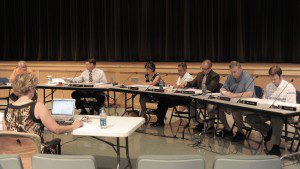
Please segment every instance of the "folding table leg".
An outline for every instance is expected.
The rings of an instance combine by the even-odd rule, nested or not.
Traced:
[[[287,146],[288,132],[287,134],[288,130],[287,118],[285,116],[284,120],[285,130],[285,154],[287,154]]]
[[[120,140],[118,136],[117,139],[117,169],[121,168],[120,167],[120,158],[121,160],[120,153]]]
[[[129,150],[129,144],[128,137],[126,137],[126,155],[128,163],[128,167],[131,169],[132,169],[131,160],[130,161]]]

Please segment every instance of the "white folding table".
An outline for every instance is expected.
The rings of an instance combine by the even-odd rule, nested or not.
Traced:
[[[141,126],[145,123],[145,119],[141,117],[128,117],[112,116],[108,116],[107,119],[107,128],[105,129],[101,129],[100,126],[100,117],[98,116],[87,116],[92,121],[89,123],[84,123],[84,126],[73,131],[71,134],[75,136],[89,136],[108,144],[109,145],[114,149],[117,155],[117,168],[121,167],[120,166],[120,148],[125,148],[126,150],[126,155],[128,163],[128,167],[132,169],[132,167],[129,155],[129,144],[128,137]],[[98,137],[111,137],[116,138],[116,144],[113,143],[102,139]],[[120,143],[120,138],[125,138],[125,146],[121,146]],[[74,118],[79,120],[83,118],[85,116],[79,115]]]

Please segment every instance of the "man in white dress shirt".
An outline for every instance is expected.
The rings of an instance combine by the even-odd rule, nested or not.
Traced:
[[[246,118],[246,122],[252,126],[254,128],[261,132],[264,137],[264,141],[267,142],[271,140],[271,142],[273,146],[271,150],[268,154],[272,155],[276,155],[280,156],[281,154],[279,145],[280,145],[282,131],[283,125],[283,121],[280,117],[276,117],[272,116],[272,117],[265,115],[249,114]],[[282,76],[282,71],[280,67],[278,66],[274,66],[269,69],[269,75],[272,82],[267,85],[266,90],[264,96],[265,99],[275,100],[281,102],[296,103],[296,90],[292,84],[284,80]],[[265,122],[270,121],[271,121],[271,126]]]
[[[86,68],[86,70],[82,72],[83,73],[79,76],[69,80],[76,83],[107,83],[106,77],[104,71],[96,68],[96,60],[94,59],[90,59],[85,62]],[[99,110],[104,103],[105,99],[105,96],[103,92],[91,91],[81,90],[77,90],[72,93],[72,98],[77,100],[76,101],[76,107],[77,109],[81,109],[81,114],[87,114],[83,101],[80,99],[85,98],[95,98],[97,101],[96,106],[92,109],[90,113],[93,113],[93,111],[99,112]]]
[[[185,83],[189,82],[193,80],[193,76],[189,73],[187,71],[187,64],[183,62],[182,61],[179,65],[178,63],[178,74],[179,76],[177,80],[175,88],[176,88],[183,84],[184,83]]]
[[[180,102],[181,104],[181,100],[179,100],[172,98],[161,98],[158,100],[157,111],[157,122],[156,122],[150,125],[153,127],[161,127],[165,125],[164,122],[165,117],[168,109],[169,107],[179,105]],[[179,64],[178,65],[178,74],[179,76],[175,86],[174,84],[175,89],[176,88],[179,87],[179,86],[192,80],[193,80],[193,78],[187,71],[187,64],[183,62]],[[177,106],[177,107],[179,111],[183,111],[186,107],[182,106]]]

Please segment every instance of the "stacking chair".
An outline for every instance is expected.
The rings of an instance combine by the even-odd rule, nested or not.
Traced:
[[[0,154],[17,154],[21,157],[24,169],[27,169],[31,168],[31,156],[37,153],[41,153],[41,141],[39,136],[34,134],[25,133],[17,132],[0,132]]]
[[[46,142],[41,142],[41,140],[39,136],[35,134],[25,133],[21,132],[17,132],[3,131],[4,132],[0,132],[0,154],[19,154],[22,160],[23,165],[24,169],[30,168],[31,164],[31,163],[30,159],[33,154],[40,153],[57,154],[61,154],[61,144],[60,146],[61,141],[58,137],[50,141]]]
[[[259,155],[255,156],[247,156],[235,155],[233,156],[217,156],[215,160],[213,165],[213,169],[281,169],[281,161],[279,157],[275,156],[263,156]]]
[[[143,156],[139,157],[138,162],[138,169],[204,169],[205,167],[205,163],[202,157],[198,155],[146,155],[148,156]]]
[[[94,169],[98,168],[96,166],[95,159],[93,156],[85,155],[52,155],[40,154],[32,157],[32,169],[80,169]]]
[[[16,155],[0,155],[0,168],[3,169],[23,169],[23,167],[21,161],[20,156]]]

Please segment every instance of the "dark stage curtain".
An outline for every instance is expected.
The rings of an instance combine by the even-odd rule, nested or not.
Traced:
[[[238,60],[242,62],[273,62],[300,63],[300,0],[295,0],[0,0],[0,60],[82,60],[93,57],[100,61],[144,61],[148,60],[159,61],[200,61],[208,57],[217,62],[227,62],[231,60]]]

